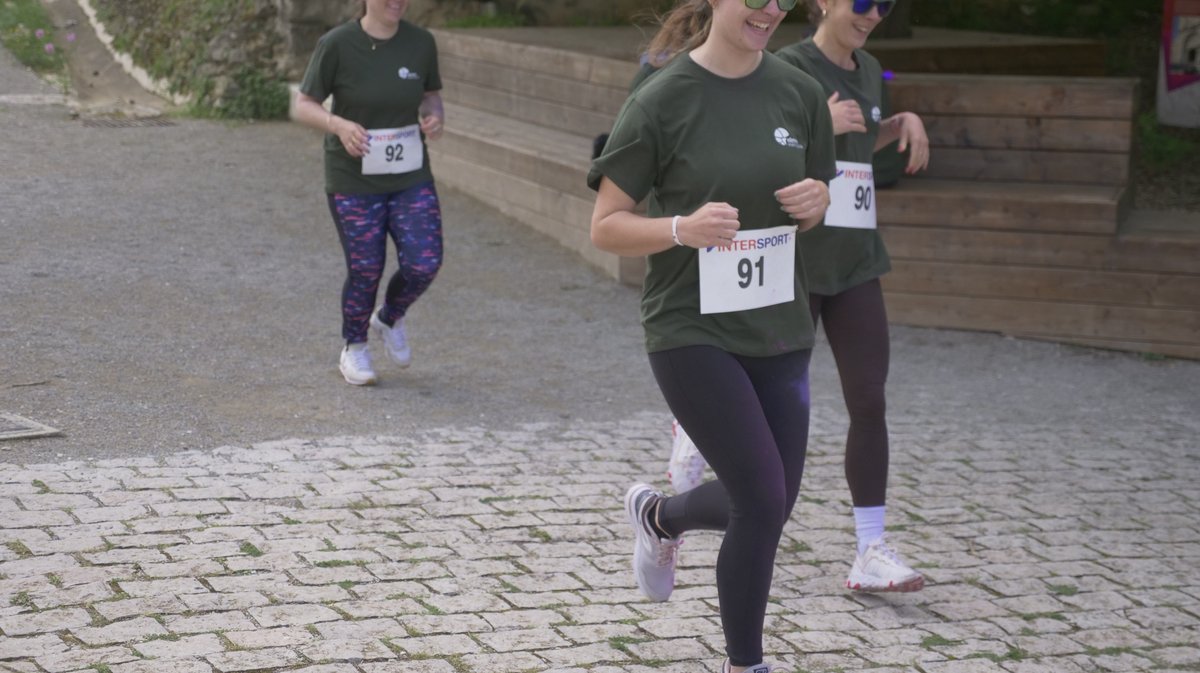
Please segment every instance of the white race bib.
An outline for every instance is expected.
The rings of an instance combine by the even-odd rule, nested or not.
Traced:
[[[837,175],[829,184],[831,203],[825,214],[825,226],[864,229],[877,229],[877,222],[874,195],[873,169],[872,164],[836,161]]]
[[[369,152],[362,158],[362,174],[367,175],[407,173],[418,170],[423,167],[423,145],[421,141],[419,125],[414,124],[401,128],[368,130],[369,138]]]
[[[706,314],[743,311],[788,302],[795,299],[796,226],[786,225],[774,228],[739,231],[732,242],[726,245],[699,249],[700,313]]]

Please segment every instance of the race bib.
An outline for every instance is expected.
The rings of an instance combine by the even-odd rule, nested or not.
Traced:
[[[415,124],[401,128],[368,130],[369,138],[369,152],[362,158],[362,171],[363,175],[395,174],[406,173],[418,170],[423,166],[423,145],[421,141],[419,125]]]
[[[784,226],[771,228],[739,231],[730,244],[699,249],[700,313],[707,314],[743,311],[788,302],[795,299],[796,226]]]
[[[829,184],[831,203],[826,212],[825,226],[864,229],[877,229],[876,211],[874,201],[874,192],[873,169],[870,163],[836,161],[837,175]]]

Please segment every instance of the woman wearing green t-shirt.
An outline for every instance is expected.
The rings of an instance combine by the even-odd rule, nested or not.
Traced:
[[[930,146],[920,117],[908,112],[882,118],[886,97],[885,83],[879,62],[862,48],[868,36],[894,5],[894,0],[810,0],[810,20],[818,26],[813,37],[781,49],[776,55],[818,80],[827,94],[836,138],[838,177],[830,184],[832,200],[824,225],[802,235],[799,243],[809,280],[809,301],[814,325],[822,321],[839,373],[850,419],[844,466],[854,508],[858,549],[846,582],[848,588],[860,591],[915,591],[923,588],[924,577],[903,561],[885,539],[885,501],[889,456],[885,408],[885,387],[889,364],[888,322],[879,278],[891,268],[888,256],[876,226],[872,158],[875,151],[899,140],[899,152],[910,151],[906,172],[913,173],[927,166]]]
[[[667,601],[674,587],[674,569],[680,537],[689,529],[725,531],[715,571],[729,672],[764,672],[762,632],[777,546],[798,494],[807,443],[809,399],[807,369],[814,336],[795,233],[818,224],[828,204],[828,183],[835,171],[832,125],[824,95],[815,81],[765,51],[767,40],[796,0],[681,0],[664,21],[663,30],[678,29],[697,17],[703,26],[694,49],[678,55],[629,97],[587,179],[598,192],[590,230],[596,247],[625,256],[648,256],[641,311],[651,368],[670,409],[692,437],[719,478],[670,499],[644,483],[630,487],[624,502],[635,535],[633,569],[638,586],[650,600]],[[646,216],[635,209],[648,196]]]
[[[319,40],[295,99],[294,119],[324,133],[325,183],[329,207],[343,247],[347,276],[342,292],[342,334],[345,341],[338,367],[348,384],[371,385],[378,381],[367,349],[368,330],[374,328],[381,338],[388,358],[401,366],[408,366],[411,358],[404,322],[407,311],[432,283],[442,264],[442,234],[440,208],[424,142],[441,136],[444,120],[436,46],[432,34],[402,19],[409,0],[363,0],[361,17],[332,29]],[[375,309],[375,299],[384,269],[389,235],[395,244],[399,266],[387,285],[383,304]],[[332,95],[332,111],[321,104]]]

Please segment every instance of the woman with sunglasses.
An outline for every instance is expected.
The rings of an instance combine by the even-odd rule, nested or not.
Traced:
[[[724,671],[766,673],[771,669],[763,661],[763,629],[777,546],[798,494],[808,437],[808,362],[814,338],[803,273],[795,246],[796,232],[818,224],[828,204],[827,182],[835,175],[832,123],[823,93],[814,80],[764,50],[771,35],[797,0],[680,0],[664,20],[663,31],[689,30],[690,44],[628,97],[602,154],[594,161],[587,183],[598,192],[591,224],[592,241],[601,249],[626,256],[648,256],[641,311],[651,369],[671,411],[687,429],[718,478],[669,499],[647,484],[634,484],[625,495],[625,509],[634,534],[633,569],[639,589],[652,601],[666,601],[674,589],[674,569],[682,534],[692,530],[725,531],[716,565],[716,579],[727,658]],[[649,196],[645,215],[636,206]]]
[[[921,590],[925,578],[902,560],[884,537],[889,448],[885,411],[885,387],[889,365],[889,338],[887,317],[879,278],[891,268],[889,259],[876,225],[872,157],[875,151],[899,140],[898,150],[910,152],[905,172],[912,174],[928,165],[929,145],[921,118],[907,111],[883,119],[880,110],[887,107],[885,84],[879,62],[862,48],[868,36],[895,4],[892,0],[809,0],[810,18],[818,28],[812,37],[779,50],[776,55],[818,80],[823,87],[833,119],[839,175],[830,185],[832,202],[823,225],[800,236],[800,248],[810,286],[809,304],[814,325],[824,322],[825,332],[837,365],[850,420],[844,464],[853,506],[859,548],[845,584],[851,590],[877,592]]]

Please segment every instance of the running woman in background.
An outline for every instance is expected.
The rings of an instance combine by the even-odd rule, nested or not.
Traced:
[[[363,0],[359,18],[332,29],[319,40],[295,99],[294,118],[304,125],[324,132],[325,184],[329,206],[343,249],[348,274],[342,290],[342,335],[345,341],[338,368],[348,384],[373,386],[378,380],[367,349],[368,331],[373,327],[381,338],[387,357],[404,368],[410,364],[411,354],[404,322],[408,310],[430,285],[441,267],[443,256],[440,206],[424,142],[442,136],[444,119],[436,45],[432,33],[403,20],[409,0]],[[389,235],[396,246],[399,268],[388,282],[383,303],[376,309],[375,300],[384,270]],[[332,112],[322,106],[333,95]]]
[[[875,192],[871,163],[874,151],[899,140],[898,151],[910,153],[905,172],[911,174],[927,167],[930,147],[921,118],[909,111],[882,118],[886,97],[885,83],[879,62],[863,49],[868,36],[894,6],[894,0],[809,0],[810,19],[818,28],[812,37],[779,50],[776,55],[820,81],[828,100],[836,138],[838,177],[830,183],[832,201],[823,225],[801,235],[799,243],[810,286],[809,304],[815,326],[822,323],[838,369],[850,421],[844,461],[846,478],[851,493],[858,546],[845,586],[851,590],[877,592],[921,590],[925,579],[899,556],[885,537],[886,492],[889,464],[889,443],[885,412],[885,388],[889,366],[889,331],[880,277],[890,269],[890,261],[876,225]]]

